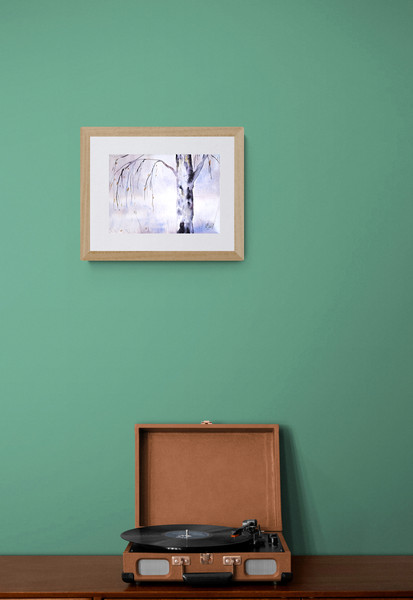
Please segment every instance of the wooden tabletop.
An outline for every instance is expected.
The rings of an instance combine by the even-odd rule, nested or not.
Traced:
[[[350,597],[354,598],[367,597],[413,597],[413,556],[322,556],[292,557],[293,581],[287,585],[257,584],[234,585],[223,588],[194,588],[181,584],[143,584],[136,586],[125,585],[121,580],[122,556],[1,556],[0,561],[0,598],[20,598],[24,597],[41,598],[61,597],[84,598],[88,597],[129,598],[259,598]]]

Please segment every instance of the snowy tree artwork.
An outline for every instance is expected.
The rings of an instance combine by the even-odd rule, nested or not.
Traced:
[[[124,234],[220,234],[220,154],[110,154],[109,159],[109,233]]]
[[[81,127],[81,259],[88,261],[238,261],[244,259],[244,131],[242,127]]]

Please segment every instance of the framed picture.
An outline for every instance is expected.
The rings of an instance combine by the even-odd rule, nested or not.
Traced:
[[[195,128],[124,128],[110,127],[102,128],[86,127],[81,129],[81,259],[89,261],[214,260],[244,260],[243,190],[244,132],[243,127]]]

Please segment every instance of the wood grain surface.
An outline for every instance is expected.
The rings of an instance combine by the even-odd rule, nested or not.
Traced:
[[[2,556],[0,560],[0,598],[129,598],[278,598],[364,598],[368,597],[383,598],[413,597],[413,556],[321,556],[293,557],[292,567],[294,578],[292,582],[284,586],[277,586],[273,584],[249,584],[229,586],[224,588],[192,588],[182,584],[144,584],[137,586],[126,585],[121,581],[122,556]]]

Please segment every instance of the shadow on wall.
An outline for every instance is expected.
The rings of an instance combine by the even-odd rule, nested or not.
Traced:
[[[307,504],[304,495],[303,473],[300,467],[297,451],[294,441],[293,435],[290,428],[286,426],[280,426],[280,465],[281,487],[281,500],[283,523],[283,532],[290,549],[293,554],[311,554],[314,550],[313,527],[311,527]]]

